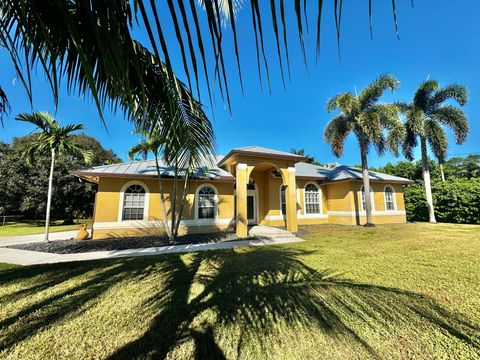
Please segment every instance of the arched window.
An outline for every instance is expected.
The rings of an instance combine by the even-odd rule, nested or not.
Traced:
[[[385,208],[385,210],[390,211],[394,211],[395,209],[394,192],[392,188],[392,187],[387,185],[384,190]]]
[[[365,211],[366,211],[366,202],[365,197],[364,186],[362,185],[360,189],[361,194],[362,206],[362,210]],[[372,210],[374,209],[374,201],[372,189],[370,186],[370,194]]]
[[[320,214],[321,212],[321,200],[320,191],[318,187],[314,184],[310,183],[305,186],[305,193],[304,197],[305,203],[305,213],[308,214]]]
[[[198,219],[215,219],[216,199],[216,193],[214,189],[210,186],[203,186],[198,190],[197,209]]]
[[[282,215],[286,215],[286,186],[284,185],[282,185],[280,189],[280,197],[281,213]]]
[[[145,188],[138,184],[134,184],[129,186],[124,192],[123,205],[123,211],[122,220],[143,220],[145,211],[145,199],[146,193]]]

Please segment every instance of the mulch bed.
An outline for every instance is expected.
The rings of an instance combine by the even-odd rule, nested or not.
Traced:
[[[87,252],[100,251],[107,251],[133,249],[155,247],[160,247],[170,245],[198,244],[201,243],[211,243],[238,240],[238,238],[234,232],[217,232],[219,233],[196,234],[189,234],[178,237],[174,244],[168,244],[168,240],[166,236],[149,236],[118,238],[113,238],[97,240],[87,240],[81,241],[73,239],[65,240],[55,240],[47,243],[41,242],[25,244],[21,244],[8,246],[8,248],[60,254],[66,254]]]

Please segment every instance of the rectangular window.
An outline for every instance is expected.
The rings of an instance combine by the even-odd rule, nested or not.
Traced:
[[[320,205],[320,193],[319,189],[315,186],[311,184],[309,184],[305,189],[305,213],[308,214],[318,214],[321,212]]]
[[[212,219],[216,216],[214,216],[215,203],[214,199],[214,195],[206,194],[203,194],[199,195],[199,211],[198,215],[200,219]]]
[[[395,209],[393,194],[394,193],[390,190],[386,190],[385,193],[385,198],[386,210],[389,211],[394,211]]]
[[[144,216],[144,212],[145,194],[133,193],[125,193],[124,202],[123,220],[143,220]]]

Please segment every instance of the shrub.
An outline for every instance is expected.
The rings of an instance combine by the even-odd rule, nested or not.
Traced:
[[[480,224],[480,179],[475,178],[471,179],[452,179],[445,182],[436,182],[432,184],[432,190],[436,217],[437,221],[442,222],[476,224]],[[408,221],[428,221],[428,213],[424,191],[423,182],[419,181],[416,184],[405,187],[405,204]]]

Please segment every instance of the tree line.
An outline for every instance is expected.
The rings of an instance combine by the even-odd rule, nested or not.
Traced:
[[[0,215],[22,215],[28,219],[45,219],[46,206],[51,160],[50,154],[39,154],[33,163],[29,164],[25,161],[25,154],[35,141],[38,135],[34,134],[16,138],[10,143],[0,142]],[[81,181],[76,177],[72,176],[69,172],[87,167],[83,156],[79,154],[59,154],[56,158],[53,176],[52,209],[52,218],[70,223],[77,218],[87,218],[92,216],[96,185]],[[89,150],[91,154],[90,164],[94,166],[121,162],[122,160],[112,150],[106,149],[93,137],[84,134],[72,135],[72,144],[82,149]]]
[[[429,158],[429,167],[431,172],[433,201],[437,220],[443,222],[476,224],[480,224],[480,155],[474,154],[464,157],[452,157],[443,164],[443,177],[440,164]],[[377,171],[414,180],[415,184],[405,186],[405,204],[407,220],[412,221],[428,221],[428,213],[426,205],[426,199],[424,191],[422,161],[400,161],[394,164],[388,163],[384,166],[370,169]]]

